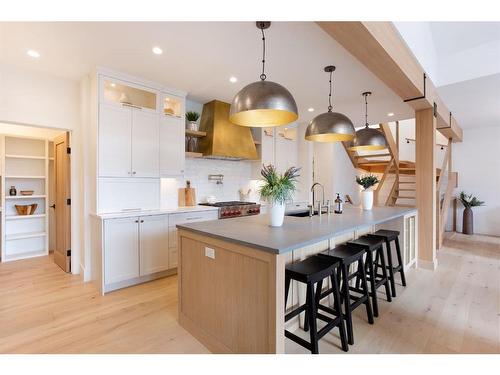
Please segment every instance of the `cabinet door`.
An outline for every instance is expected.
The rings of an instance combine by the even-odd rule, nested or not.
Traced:
[[[261,163],[265,165],[271,164],[275,165],[275,132],[273,128],[262,128],[261,151]]]
[[[104,280],[105,284],[109,284],[139,277],[139,231],[138,218],[127,218],[111,219],[105,220],[104,227]]]
[[[185,158],[185,128],[183,120],[173,117],[169,117],[163,116],[160,126],[160,172],[161,176],[174,176],[184,174]]]
[[[166,270],[169,268],[168,259],[169,261],[168,246],[168,215],[158,215],[156,216],[147,216],[139,218],[140,222],[140,275],[142,276]]]
[[[99,155],[99,176],[104,177],[131,177],[131,168],[132,112],[131,108],[101,104],[99,112],[99,122],[98,129],[99,137],[98,141]]]
[[[133,177],[159,177],[159,115],[156,113],[147,112],[133,108],[132,113],[132,173]]]

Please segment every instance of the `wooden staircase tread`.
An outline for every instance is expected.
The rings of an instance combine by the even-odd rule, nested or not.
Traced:
[[[400,199],[416,199],[416,197],[414,196],[404,196],[398,195],[397,198]]]
[[[402,207],[413,208],[417,207],[415,205],[405,204],[394,204],[394,207]]]
[[[402,188],[400,189],[396,189],[399,191],[416,191],[416,188]]]
[[[416,184],[416,182],[414,181],[399,181],[399,184]]]
[[[392,155],[389,153],[385,153],[383,154],[376,154],[360,155],[356,155],[353,157],[358,158],[366,158],[383,157],[389,157]]]

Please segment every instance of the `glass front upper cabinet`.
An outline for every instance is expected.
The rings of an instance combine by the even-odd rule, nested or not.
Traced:
[[[120,81],[106,78],[103,78],[102,89],[103,96],[105,101],[123,105],[147,109],[155,111],[157,110],[157,93],[137,86]]]
[[[173,95],[169,95],[165,94],[163,98],[163,112],[165,115],[180,118],[182,118],[184,114],[184,99]]]

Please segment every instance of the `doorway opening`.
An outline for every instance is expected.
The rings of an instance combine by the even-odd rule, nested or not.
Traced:
[[[65,272],[71,272],[71,207],[70,132],[65,130],[14,124],[0,123],[0,140],[1,228],[0,233],[1,241],[0,262],[18,261],[29,258],[48,256],[52,256],[55,263]]]

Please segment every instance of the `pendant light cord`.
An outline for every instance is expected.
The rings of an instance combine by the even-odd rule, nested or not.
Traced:
[[[368,120],[368,113],[367,96],[369,95],[365,94],[364,93],[365,101],[365,127],[368,128],[369,126],[367,118]]]
[[[261,73],[260,78],[263,82],[267,77],[265,73],[265,50],[266,52],[265,43],[265,37],[264,30],[263,28],[261,29],[262,35],[263,50],[262,61],[262,75]]]
[[[329,86],[329,101],[328,112],[331,112],[333,108],[331,103],[332,91],[332,77],[333,71],[330,71]]]

